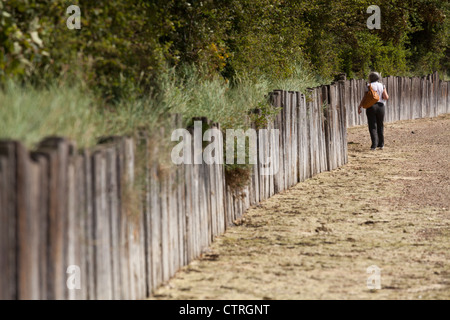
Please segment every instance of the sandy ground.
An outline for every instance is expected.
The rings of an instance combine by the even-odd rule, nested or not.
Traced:
[[[178,272],[173,279],[156,291],[153,299],[450,299],[450,114],[437,118],[401,122],[385,125],[386,146],[384,150],[369,151],[370,139],[367,127],[349,129],[349,163],[339,169],[321,174],[265,201],[248,211],[238,226],[231,228],[214,242],[211,248],[200,258]],[[373,264],[380,268],[381,290],[370,290],[367,286],[367,268]]]

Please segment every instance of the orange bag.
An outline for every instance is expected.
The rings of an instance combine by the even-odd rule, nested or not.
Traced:
[[[380,98],[377,92],[372,88],[370,84],[368,86],[368,90],[365,94],[360,104],[365,109],[369,108],[379,101],[381,99]]]

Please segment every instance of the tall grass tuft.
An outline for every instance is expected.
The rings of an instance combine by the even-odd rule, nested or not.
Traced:
[[[23,85],[9,80],[0,91],[0,139],[10,138],[20,140],[32,149],[44,137],[52,135],[63,136],[75,141],[80,148],[95,145],[99,137],[111,135],[133,135],[137,130],[144,129],[151,134],[170,123],[170,114],[180,113],[184,120],[184,125],[188,125],[193,117],[203,116],[220,123],[223,129],[231,128],[235,129],[248,127],[250,123],[249,110],[267,105],[267,95],[271,90],[278,89],[300,91],[319,85],[322,81],[315,78],[313,74],[300,64],[293,67],[291,78],[271,80],[270,76],[254,78],[244,75],[235,78],[232,83],[219,76],[203,77],[196,67],[188,66],[171,70],[159,76],[160,90],[157,94],[145,96],[131,93],[116,104],[110,105],[86,87],[81,80],[72,83],[62,82],[43,88],[37,88],[27,84]]]
[[[92,144],[94,137],[102,131],[103,124],[96,108],[98,101],[89,91],[84,91],[79,86],[53,85],[47,88],[36,88],[30,85],[20,85],[12,81],[8,81],[0,92],[0,139],[8,138],[19,140],[28,146],[33,147],[44,137],[52,135],[64,136],[74,140],[81,146]]]

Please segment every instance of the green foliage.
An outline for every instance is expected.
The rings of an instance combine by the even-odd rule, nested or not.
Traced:
[[[449,70],[449,23],[450,3],[438,0],[403,1],[397,0],[382,0],[378,3],[382,13],[381,30],[368,30],[366,8],[373,3],[368,0],[346,0],[342,1],[320,0],[208,0],[198,1],[176,0],[99,0],[95,1],[79,0],[0,0],[0,83],[12,76],[38,83],[50,83],[55,77],[80,78],[109,100],[117,101],[132,94],[145,95],[154,90],[159,90],[159,75],[167,71],[167,67],[195,64],[203,76],[213,78],[219,73],[231,82],[243,76],[256,80],[262,75],[272,81],[294,77],[299,63],[327,80],[343,70],[350,77],[365,77],[369,70],[377,69],[385,74],[426,73],[440,69]],[[66,27],[67,7],[73,3],[81,8],[81,30],[70,30]]]
[[[251,109],[250,117],[251,121],[255,124],[256,128],[256,129],[265,128],[269,123],[273,121],[280,112],[282,108],[276,108],[271,105],[267,100],[266,102],[262,102],[258,105],[256,109],[252,110]]]
[[[105,104],[103,99],[88,91],[85,84],[80,82],[59,84],[55,83],[49,84],[47,88],[37,88],[29,84],[20,84],[14,81],[8,80],[0,91],[0,139],[10,138],[21,141],[31,149],[45,137],[54,135],[66,137],[76,142],[78,147],[82,148],[95,145],[100,137],[119,135],[133,135],[140,129],[146,129],[151,134],[158,132],[160,127],[168,124],[168,118],[164,109],[164,104],[160,103],[153,99],[139,97],[123,100],[116,106]]]

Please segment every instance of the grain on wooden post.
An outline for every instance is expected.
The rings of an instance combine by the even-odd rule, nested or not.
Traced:
[[[403,86],[402,91],[403,89],[403,95],[402,93],[404,107],[405,113],[405,120],[413,119],[412,118],[411,98],[411,78],[407,77],[403,77]]]
[[[298,126],[298,120],[299,112],[298,105],[300,97],[300,93],[298,92],[294,92],[295,98],[294,97],[293,112],[292,122],[293,130],[293,164],[294,168],[293,173],[293,185],[297,184],[299,181],[299,169],[300,171],[298,164],[299,153],[298,136],[299,127]]]
[[[432,74],[431,76],[430,74],[431,86],[431,115],[432,117],[436,117],[437,115],[437,96],[436,83],[434,74]]]
[[[351,97],[352,103],[352,111],[354,115],[354,126],[357,126],[362,124],[361,119],[366,115],[364,114],[358,114],[357,110],[361,101],[360,99],[360,95],[359,86],[360,81],[355,79],[352,84],[352,93]]]
[[[178,228],[178,269],[187,264],[186,249],[186,244],[187,240],[186,233],[186,210],[185,212],[186,205],[185,182],[185,165],[179,165],[176,169],[176,176],[177,188],[176,192],[177,200],[177,206]]]
[[[283,129],[284,145],[283,151],[284,155],[284,178],[285,176],[284,187],[286,191],[290,187],[290,183],[291,153],[290,147],[291,143],[291,134],[290,130],[292,102],[292,91],[286,91],[285,98],[285,105],[283,109],[284,121]]]
[[[200,172],[198,164],[194,164],[190,167],[192,167],[192,202],[193,206],[192,207],[192,228],[191,232],[193,239],[192,255],[193,259],[199,256],[201,251],[200,234],[201,229],[200,228],[201,211],[200,202]]]
[[[281,110],[274,119],[273,128],[279,130],[279,142],[278,146],[280,149],[277,155],[278,159],[279,168],[278,172],[274,177],[274,192],[278,193],[283,190],[284,185],[283,178],[283,166],[284,162],[282,149],[283,147],[282,141],[283,139],[283,130],[282,123],[283,119],[282,110]],[[274,90],[274,107],[279,108],[283,108],[283,101],[284,91],[278,90]],[[265,176],[261,175],[260,185],[262,192],[261,200],[266,199],[265,194],[265,187],[266,189],[265,180]],[[262,143],[263,149],[267,144],[266,137],[264,136]],[[265,157],[267,156],[265,153]]]
[[[305,121],[306,125],[306,132],[307,154],[307,159],[308,167],[306,179],[307,179],[313,176],[314,169],[313,156],[313,143],[312,139],[313,137],[312,133],[313,129],[313,117],[312,94],[313,94],[312,90],[308,90],[306,100],[306,117]]]
[[[281,99],[281,108],[279,121],[280,139],[279,148],[280,146],[280,161],[279,165],[280,165],[279,175],[280,191],[282,191],[286,189],[285,180],[286,176],[285,171],[286,162],[285,164],[286,157],[285,152],[285,118],[286,102],[286,98],[287,92],[283,90],[281,93],[282,94]],[[264,198],[267,198],[266,194]]]
[[[392,115],[391,120],[393,122],[398,120],[398,112],[399,108],[398,103],[399,99],[398,90],[398,79],[395,75],[392,78],[392,88],[390,93],[389,94],[391,103],[389,107],[392,111]]]
[[[157,146],[151,146],[150,158],[147,162],[149,177],[149,192],[150,196],[149,219],[150,236],[149,238],[150,244],[151,266],[150,270],[151,286],[151,291],[153,291],[163,282],[162,271],[162,237],[161,232],[162,228],[161,221],[162,216],[160,194],[160,185],[158,173],[158,165],[155,159],[158,152]]]
[[[68,163],[69,152],[74,148],[65,138],[51,137],[42,141],[38,147],[37,152],[47,157],[49,166],[49,203],[48,218],[49,223],[48,227],[49,235],[48,260],[47,270],[48,290],[47,299],[63,300],[68,297],[66,282],[67,258],[67,197],[68,187],[67,183]]]
[[[391,113],[392,111],[390,106],[391,102],[391,100],[388,100],[385,105],[385,122],[391,122]],[[391,86],[392,88],[391,79],[393,77],[389,76],[383,79],[383,83],[385,86],[386,90],[390,96],[391,94]]]
[[[284,189],[285,190],[289,189],[289,182],[290,176],[289,178],[290,164],[290,157],[291,157],[289,148],[290,138],[290,131],[289,133],[290,126],[291,104],[291,91],[285,91],[283,113],[283,150],[282,148],[283,153],[284,163],[283,167]]]
[[[275,140],[271,138],[273,123],[268,123],[264,128],[260,128],[257,132],[258,140],[257,160],[258,166],[257,171],[259,176],[257,178],[259,179],[258,186],[260,195],[259,200],[267,199],[274,194],[277,175],[272,174],[273,170],[274,161],[278,160],[279,158],[278,152],[274,150],[275,146]]]
[[[37,175],[34,179],[36,183],[35,186],[37,194],[35,202],[33,206],[33,210],[35,217],[38,230],[38,239],[36,240],[37,246],[37,254],[39,258],[37,269],[38,270],[39,284],[38,283],[39,291],[38,295],[40,300],[47,300],[47,287],[48,239],[48,214],[49,184],[48,163],[47,158],[34,152],[29,155],[37,168]],[[1,185],[0,187],[0,198],[1,196]],[[5,207],[0,204],[1,209]]]
[[[264,200],[266,197],[266,185],[265,181],[268,177],[262,174],[264,171],[266,166],[263,162],[267,159],[267,155],[270,151],[270,146],[266,136],[264,135],[263,128],[259,128],[257,132],[258,138],[258,142],[257,149],[258,147],[257,156],[257,169],[258,175],[255,177],[258,181],[257,185],[258,183],[259,189],[255,191],[258,192],[260,201]],[[274,107],[281,103],[281,93],[279,92],[273,94],[273,102]],[[277,114],[277,119],[279,116]]]
[[[218,179],[217,163],[213,163],[208,165],[209,173],[209,180],[210,192],[209,196],[210,200],[210,205],[211,227],[211,242],[219,234],[218,225],[219,206],[218,203],[218,188],[217,190],[218,185],[216,180]],[[221,154],[220,150],[214,150],[214,155],[217,159],[221,159]],[[216,123],[211,123],[210,128],[212,130],[218,130],[218,127]],[[216,145],[220,148],[220,144],[220,143]],[[214,140],[217,138],[214,136]],[[214,141],[216,143],[219,141]]]
[[[407,95],[408,103],[407,107],[408,111],[408,119],[414,119],[414,114],[415,106],[413,88],[413,79],[412,77],[408,77],[406,81],[407,81]]]
[[[271,195],[272,192],[274,192],[273,187],[271,190],[271,181],[273,181],[273,175],[270,174],[271,168],[272,163],[269,163],[269,159],[272,154],[275,155],[274,145],[271,140],[270,133],[264,129],[263,133],[263,137],[264,145],[263,149],[264,159],[265,163],[263,167],[265,168],[266,174],[262,175],[263,183],[264,199],[268,199]],[[279,134],[282,135],[282,132]],[[277,151],[280,152],[280,150]]]
[[[360,91],[359,96],[359,102],[361,101],[364,96],[366,88],[367,88],[368,84],[366,80],[362,79],[359,82]],[[361,117],[359,117],[361,121],[360,125],[367,125],[367,117],[365,114],[361,114]]]
[[[348,95],[347,86],[347,81],[340,81],[340,107],[339,105],[340,111],[340,117],[342,125],[341,129],[342,145],[342,160],[341,165],[348,163],[348,154],[347,133],[348,123],[346,120],[347,117],[346,113],[348,109],[347,110],[347,106],[346,102],[348,101],[347,93]]]
[[[339,105],[339,84],[334,84],[329,87],[329,113],[331,114],[330,123],[331,140],[332,146],[330,149],[333,154],[331,164],[329,170],[333,170],[337,168],[340,164],[341,160],[341,144],[342,142],[340,133],[340,129],[342,125],[340,121],[339,110],[340,110]]]
[[[333,158],[332,149],[332,141],[331,133],[332,135],[331,124],[331,119],[332,115],[330,111],[331,104],[325,104],[323,108],[322,108],[324,127],[323,125],[324,132],[325,152],[326,156],[327,170],[331,170]],[[325,97],[327,93],[327,86],[322,86],[321,88],[322,104],[326,103],[326,101],[323,101],[323,97]]]
[[[18,294],[17,271],[18,267],[17,263],[18,257],[18,253],[16,249],[18,245],[17,240],[17,182],[17,177],[16,173],[17,167],[17,163],[16,142],[0,140],[0,205],[1,203],[0,217],[0,300],[13,300],[18,298]]]
[[[298,155],[297,132],[297,92],[291,92],[291,96],[292,102],[291,101],[290,134],[290,152],[291,156],[290,163],[290,186],[295,185],[298,181]]]
[[[357,109],[361,101],[361,93],[360,88],[361,80],[355,80],[353,86],[352,97],[353,95],[353,107],[355,115],[355,126],[358,126],[363,124],[363,120],[362,120],[365,115],[363,114],[359,114],[357,113]]]
[[[163,282],[169,280],[170,276],[170,268],[169,245],[169,228],[168,205],[168,180],[164,177],[159,178],[160,186],[160,199],[161,207],[160,205],[161,225],[161,252],[162,274],[162,278]]]
[[[389,100],[386,102],[385,107],[385,122],[392,122],[392,99],[393,101],[392,93],[393,89],[392,88],[393,85],[392,76],[388,76],[385,80],[386,89],[389,96]]]
[[[392,92],[389,93],[390,97],[391,104],[390,106],[391,112],[392,110],[391,122],[393,122],[397,121],[398,107],[398,83],[397,78],[398,77],[394,76],[392,78]]]
[[[320,171],[320,160],[319,139],[319,135],[318,133],[320,128],[319,123],[319,114],[318,97],[318,93],[317,89],[313,90],[312,113],[312,125],[311,130],[312,128],[311,134],[312,146],[311,144],[312,149],[311,149],[313,157],[312,164],[313,162],[313,170],[312,175],[317,175]]]
[[[407,118],[407,108],[405,92],[404,92],[406,80],[402,77],[397,77],[398,81],[398,93],[399,91],[398,98],[398,110],[399,114],[397,119],[400,120],[406,120]]]
[[[96,297],[100,300],[110,300],[113,298],[112,293],[112,271],[110,250],[111,244],[109,212],[107,197],[106,174],[106,159],[105,150],[100,149],[95,151],[92,156],[92,173],[94,197],[94,236],[95,268],[96,290]]]
[[[220,206],[221,215],[219,221],[219,227],[220,233],[225,232],[227,224],[226,223],[227,202],[226,201],[226,192],[225,169],[225,165],[217,165],[218,177],[220,178],[217,180],[220,198],[218,201],[218,205]],[[223,149],[224,151],[223,141],[219,141],[220,145],[219,150],[220,154],[220,158],[222,159],[224,158]],[[219,123],[218,125],[218,129],[221,130]]]
[[[129,219],[132,212],[132,202],[130,198],[134,181],[134,144],[132,139],[125,137],[123,137],[117,145],[119,172],[120,182],[119,186],[120,204],[120,218],[119,222],[120,228],[120,260],[122,299],[134,299],[134,288],[131,263],[130,262],[132,256],[130,240]]]
[[[321,97],[323,101],[324,99],[324,104],[323,102],[320,109],[321,123],[321,142],[322,148],[321,146],[322,152],[322,171],[327,171],[328,169],[326,150],[325,129],[326,131],[325,124],[326,126],[325,120],[325,116],[324,109],[330,108],[330,112],[332,107],[330,101],[331,88],[328,84],[326,87],[326,95]]]
[[[127,223],[128,231],[129,260],[130,272],[129,279],[131,299],[139,299],[145,296],[146,287],[145,282],[145,267],[144,232],[143,227],[144,223],[143,206],[143,201],[141,192],[141,175],[139,170],[142,169],[139,165],[142,157],[140,153],[142,150],[141,140],[136,142],[131,138],[125,140],[125,154],[126,172],[128,187],[126,206],[128,212]]]
[[[359,116],[356,111],[355,108],[357,108],[358,106],[355,107],[354,102],[354,85],[355,81],[356,80],[352,79],[348,82],[348,92],[346,101],[347,105],[348,121],[348,126],[351,127],[356,126],[356,117]]]
[[[257,160],[256,164],[253,164],[251,168],[251,188],[250,197],[251,205],[255,205],[259,203],[259,188],[258,167],[258,153],[256,153],[257,159]],[[258,152],[259,148],[260,143],[258,134],[256,134],[256,149]],[[257,132],[257,127],[255,123],[251,123],[251,128]],[[220,178],[219,175],[218,178]],[[259,112],[261,111],[260,109]]]
[[[418,114],[418,110],[419,98],[420,93],[418,89],[418,79],[417,77],[413,77],[412,79],[411,77],[411,83],[410,102],[411,108],[410,119],[414,119],[419,118]]]
[[[192,226],[193,226],[191,234],[193,235],[193,256],[194,258],[198,257],[201,253],[202,247],[201,223],[202,215],[202,205],[201,182],[203,178],[201,172],[201,164],[195,164],[195,161],[192,167],[193,173],[192,180],[193,184],[192,193],[192,201],[193,205],[192,218]],[[193,142],[192,147],[194,158],[195,159],[196,150]],[[202,121],[202,118],[193,118],[192,121]]]
[[[95,261],[95,254],[94,247],[95,249],[94,234],[94,206],[93,187],[92,155],[90,150],[84,150],[82,154],[84,159],[83,166],[84,201],[84,230],[85,234],[84,245],[86,264],[86,274],[85,278],[87,283],[87,299],[92,300],[96,300],[96,296]]]
[[[317,102],[318,110],[318,134],[319,150],[320,168],[319,172],[323,172],[327,170],[326,147],[325,143],[324,120],[324,115],[323,111],[324,107],[328,105],[328,86],[321,86],[326,88],[325,91],[326,95],[322,95],[322,89],[320,88],[317,89],[318,93],[318,98]]]
[[[30,160],[29,153],[21,143],[17,142],[14,146],[16,159],[15,160],[16,190],[16,206],[18,253],[17,259],[18,293],[17,298],[21,300],[34,300],[39,299],[39,258],[38,254],[39,228],[39,218],[36,205],[38,201],[38,187],[39,167]]]
[[[446,109],[446,113],[450,113],[450,81],[448,81],[447,84],[447,96]]]
[[[111,267],[112,281],[112,298],[117,300],[121,298],[121,281],[120,258],[120,226],[119,222],[120,216],[119,191],[118,184],[120,180],[117,169],[118,165],[117,148],[112,147],[107,149],[105,153],[106,159],[106,171],[107,201],[109,210],[110,230],[111,261],[112,263]]]
[[[308,169],[308,151],[307,140],[306,107],[306,98],[304,94],[299,94],[300,98],[298,101],[299,103],[298,108],[298,132],[299,154],[298,160],[299,174],[299,182],[306,180]]]
[[[416,105],[416,118],[424,118],[424,113],[423,113],[425,109],[424,105],[422,105],[424,102],[424,95],[426,95],[426,93],[424,93],[422,89],[423,87],[423,82],[422,78],[417,77],[416,80],[416,100],[417,98]]]
[[[438,114],[438,107],[439,81],[439,77],[437,72],[435,72],[431,77],[432,81],[432,85],[433,91],[432,89],[433,94],[432,98],[433,104],[433,114],[432,112],[433,117],[436,117]]]
[[[0,228],[1,233],[0,242],[0,252],[1,256],[0,269],[0,299],[28,299],[40,299],[39,280],[39,220],[37,204],[38,204],[38,190],[39,167],[30,161],[28,152],[20,142],[10,141],[1,141],[0,146]]]
[[[434,117],[435,115],[434,93],[434,86],[431,74],[427,76],[428,94],[428,103],[427,105],[428,109],[428,113],[429,117]]]
[[[269,168],[270,172],[267,176],[268,181],[268,185],[269,191],[268,189],[269,198],[275,194],[275,181],[277,174],[277,168],[279,167],[278,158],[278,154],[280,153],[279,144],[279,139],[274,128],[274,123],[270,121],[267,125],[268,134],[266,139],[267,141],[267,157],[270,157],[270,161]],[[278,135],[280,134],[278,131]]]
[[[209,171],[207,165],[204,161],[200,166],[199,164],[200,176],[200,182],[199,186],[200,192],[200,199],[199,197],[200,205],[200,235],[201,239],[200,240],[201,245],[200,254],[209,246],[210,242],[210,220],[208,208],[209,190],[209,182],[208,184],[209,179],[208,174],[209,176]]]
[[[232,226],[234,221],[233,216],[234,211],[233,204],[233,199],[231,190],[230,186],[226,185],[226,193],[227,211],[227,226]]]
[[[447,112],[447,98],[448,94],[447,89],[447,83],[443,81],[439,81],[439,114],[443,114]]]
[[[298,154],[297,155],[297,181],[299,182],[303,181],[303,152],[302,139],[301,137],[303,128],[302,127],[302,121],[301,117],[303,116],[302,106],[302,94],[299,92],[297,92],[297,102],[296,109],[297,117],[295,118],[297,130],[296,134],[297,150]]]
[[[351,105],[351,82],[350,80],[347,80],[343,81],[343,86],[342,90],[344,93],[343,97],[344,97],[343,103],[344,103],[346,110],[346,123],[347,127],[349,127],[353,126],[352,116]]]
[[[136,227],[138,230],[137,244],[138,248],[139,260],[139,274],[137,278],[136,278],[138,290],[138,295],[139,299],[147,298],[147,284],[146,261],[146,245],[144,215],[144,210],[145,196],[143,191],[145,180],[144,182],[143,177],[140,173],[140,182],[138,186],[139,198],[139,211],[140,213],[138,223]],[[139,170],[143,170],[145,167],[143,163],[139,163]],[[145,158],[139,161],[144,163]]]
[[[178,239],[178,225],[177,202],[177,197],[176,193],[177,187],[175,177],[175,168],[170,167],[166,170],[169,170],[167,177],[168,183],[168,215],[169,243],[169,277],[172,277],[175,273],[177,269],[179,256]]]
[[[297,92],[293,91],[291,93],[291,102],[290,133],[290,150],[291,155],[290,164],[290,186],[294,186],[298,181],[298,154],[297,131],[297,119],[298,115],[297,113],[298,107],[297,98]]]
[[[339,83],[329,86],[331,87],[330,92],[330,104],[332,108],[333,119],[332,123],[332,127],[334,146],[334,152],[335,150],[334,159],[334,168],[340,167],[341,160],[341,151],[342,139],[340,130],[342,126],[340,119],[340,87]]]
[[[87,222],[88,216],[86,208],[86,178],[85,165],[86,157],[84,151],[74,159],[75,177],[75,200],[78,204],[75,219],[76,217],[76,225],[78,229],[77,231],[76,238],[79,243],[76,247],[75,256],[79,263],[81,277],[80,282],[81,287],[76,294],[75,299],[86,300],[89,298],[88,266],[89,262],[90,264],[87,246],[89,245],[90,238],[87,232]]]
[[[364,90],[366,86],[366,84],[364,80],[355,80],[355,91],[354,102],[355,112],[357,115],[357,109],[359,105],[364,94]],[[364,124],[365,114],[363,113],[358,115],[356,118],[356,125],[362,125]]]
[[[421,114],[421,118],[424,118],[428,116],[427,113],[428,95],[427,88],[427,81],[426,77],[422,77],[421,76],[420,81],[421,98],[420,100]]]
[[[184,174],[185,167],[184,163],[179,165],[175,166],[174,171],[174,179],[175,183],[174,188],[174,197],[176,202],[175,215],[177,221],[176,225],[177,229],[177,243],[176,248],[177,252],[176,263],[176,271],[182,266],[186,265],[186,252],[185,248],[186,240],[186,216],[185,209],[186,205],[185,190],[185,172]],[[175,129],[182,127],[182,119],[180,114],[174,114],[173,124]]]
[[[203,175],[203,179],[202,183],[204,187],[204,225],[205,229],[204,240],[204,248],[208,247],[212,240],[212,221],[211,198],[211,186],[210,181],[211,167],[204,160],[202,166]],[[209,125],[209,123],[206,123],[207,128]]]
[[[313,113],[312,106],[312,90],[308,90],[307,96],[305,100],[306,114],[305,122],[306,126],[305,131],[306,129],[306,160],[307,166],[306,175],[306,179],[312,177],[314,168],[313,167],[312,141],[312,133],[311,135],[313,125],[312,124],[312,111]]]
[[[194,258],[194,236],[193,232],[194,224],[194,200],[193,196],[194,172],[193,164],[184,164],[184,182],[185,180],[184,189],[186,201],[185,205],[186,233],[186,242],[185,246],[186,250],[186,264],[190,263]],[[193,146],[190,147],[193,148]],[[190,150],[193,151],[193,149]]]
[[[84,204],[79,193],[79,174],[81,166],[80,160],[82,157],[78,155],[73,155],[69,158],[68,173],[68,212],[67,216],[68,220],[67,225],[68,242],[67,251],[67,266],[75,266],[75,269],[68,269],[68,282],[74,287],[68,288],[68,300],[76,300],[85,299],[86,288],[80,283],[86,274],[82,271],[86,271],[83,264],[84,256],[81,256],[84,238],[83,222],[82,211],[81,211]],[[78,280],[81,287],[77,288]],[[79,276],[79,280],[76,278]]]

